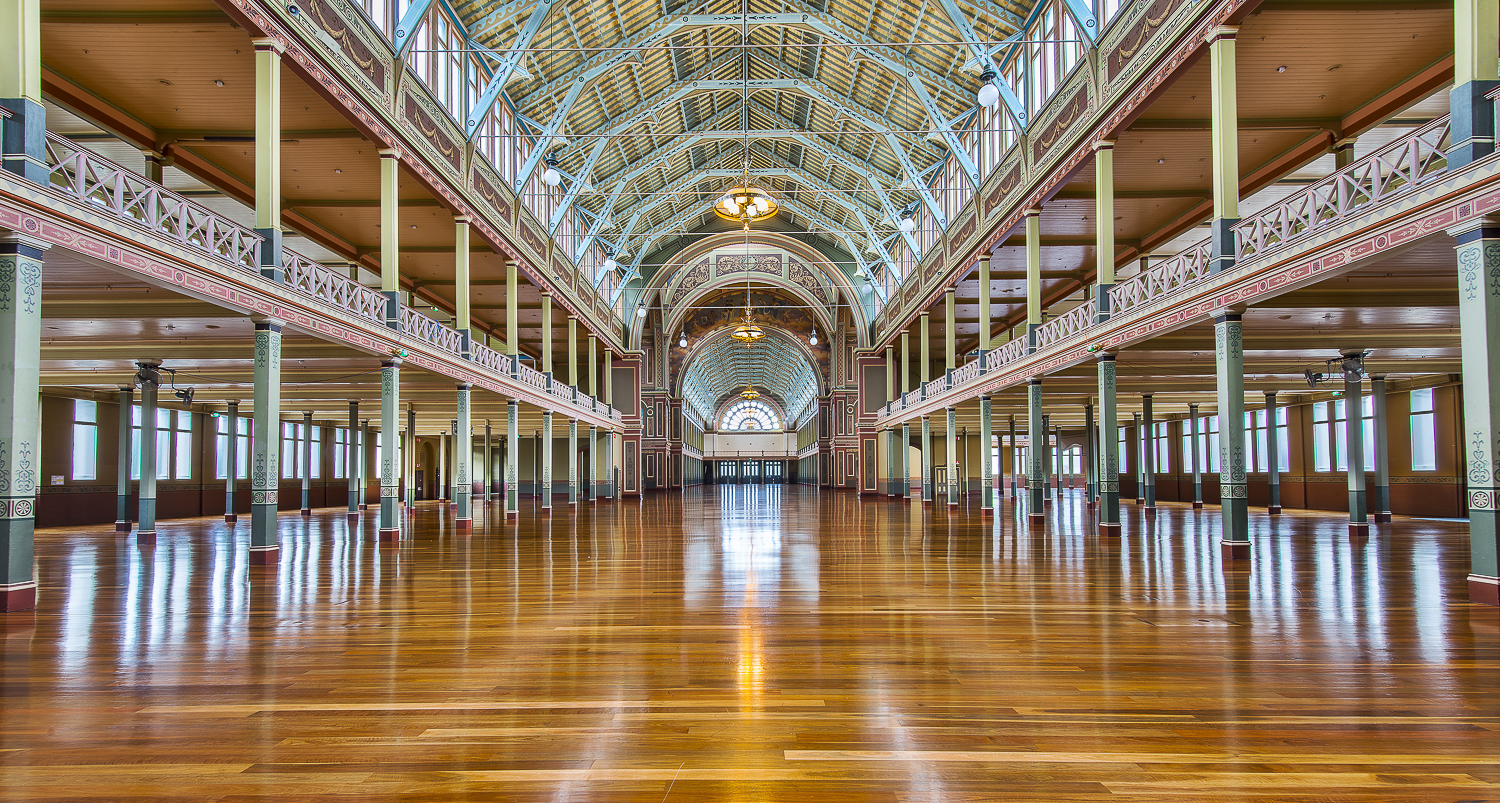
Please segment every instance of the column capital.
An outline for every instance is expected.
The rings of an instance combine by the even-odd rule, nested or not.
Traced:
[[[285,49],[284,45],[276,39],[270,38],[258,38],[252,40],[252,44],[257,52],[273,52],[279,56],[284,53]]]
[[[1023,211],[1023,217],[1039,217],[1042,213],[1042,208],[1038,207],[1031,207],[1033,208],[1028,208]]]
[[[1115,147],[1116,141],[1112,139],[1100,139],[1093,143],[1092,148],[1095,152],[1112,150]]]
[[[400,161],[401,157],[399,151],[393,148],[379,148],[378,152],[380,159],[388,159]]]
[[[1221,25],[1214,28],[1206,34],[1204,38],[1207,43],[1212,44],[1217,41],[1226,39],[1231,40],[1235,39],[1239,30],[1239,26],[1233,25]]]
[[[14,253],[17,246],[41,252],[50,249],[51,243],[34,237],[18,231],[0,228],[0,253]],[[39,258],[40,254],[34,255]]]

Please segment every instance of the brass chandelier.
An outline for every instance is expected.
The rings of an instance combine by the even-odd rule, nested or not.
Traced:
[[[714,205],[714,212],[723,219],[741,223],[744,230],[748,232],[751,223],[767,219],[775,215],[779,209],[779,205],[772,195],[749,178],[749,163],[747,158],[741,180],[738,185],[727,191]]]
[[[753,386],[753,384],[747,384],[744,390],[739,393],[740,397],[748,400],[752,400],[760,397],[762,395]]]
[[[746,345],[750,345],[759,341],[766,336],[765,332],[756,322],[751,312],[751,308],[747,305],[745,309],[745,313],[740,322],[731,333],[732,338]]]

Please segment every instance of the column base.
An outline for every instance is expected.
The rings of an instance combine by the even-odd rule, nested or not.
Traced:
[[[1356,523],[1351,521],[1348,526],[1351,538],[1367,538],[1369,535],[1369,523],[1365,522]]]
[[[1500,578],[1482,576],[1478,575],[1470,575],[1468,579],[1470,601],[1475,603],[1500,607]]]
[[[369,505],[366,503],[362,503],[358,505],[358,511],[366,511],[369,509]]]
[[[1194,501],[1190,507],[1194,510],[1200,510],[1204,509],[1204,503],[1200,501]]]
[[[224,515],[224,523],[237,523],[237,515],[232,513]]]
[[[382,542],[397,542],[400,538],[400,528],[381,528],[379,531],[379,540]]]
[[[995,512],[992,507],[982,507],[981,510],[981,515],[987,517],[993,516]]]
[[[300,515],[304,517],[309,517],[313,514],[310,508],[301,508]]]
[[[1378,512],[1373,514],[1373,521],[1376,523],[1390,523],[1393,519],[1393,514],[1390,512]]]
[[[1269,506],[1267,511],[1269,515],[1280,515],[1282,512],[1282,507],[1279,505],[1272,505],[1274,506]]]
[[[132,522],[126,521],[115,521],[115,533],[126,534],[131,532],[133,528]]]
[[[517,510],[515,511],[506,511],[505,515],[507,519],[518,519],[519,515],[519,511]]]
[[[1144,509],[1144,513],[1147,518],[1152,518],[1154,519],[1157,515],[1158,509],[1153,505],[1151,506],[1146,506]]]
[[[473,523],[472,518],[459,518],[455,519],[455,529],[466,531],[471,531],[473,527]]]
[[[360,514],[354,511],[350,511],[346,513],[346,518],[350,521],[356,521],[360,518]]]
[[[551,515],[553,511],[553,507],[550,505],[544,505],[539,511],[541,515]]]
[[[1100,538],[1116,539],[1121,537],[1121,525],[1117,523],[1102,523],[1098,525],[1098,530]]]
[[[33,581],[0,586],[0,612],[14,612],[35,609],[37,594],[37,584]]]
[[[155,530],[142,530],[137,533],[136,541],[138,545],[145,545],[154,546],[157,542],[157,534]]]
[[[1225,541],[1220,544],[1221,550],[1221,557],[1226,561],[1230,561],[1249,560],[1252,556],[1252,546],[1250,542],[1229,542]]]
[[[1041,529],[1045,527],[1046,521],[1046,516],[1043,514],[1034,514],[1027,514],[1028,525],[1033,529]]]
[[[272,546],[268,547],[251,547],[249,553],[249,564],[259,566],[275,566],[279,564],[279,546]]]

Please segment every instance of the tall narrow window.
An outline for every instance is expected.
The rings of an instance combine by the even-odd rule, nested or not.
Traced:
[[[237,416],[236,475],[238,479],[248,478],[249,451],[251,446],[250,433],[251,420]],[[224,416],[216,418],[216,459],[215,478],[220,479],[227,479],[228,444],[229,417]]]
[[[1277,468],[1279,472],[1290,472],[1289,442],[1290,444],[1288,418],[1288,411],[1286,407],[1279,407],[1276,414],[1277,462]]]
[[[1330,410],[1331,405],[1327,402],[1318,402],[1313,404],[1313,443],[1314,471],[1319,472],[1332,472],[1331,450],[1331,433]]]
[[[1414,471],[1437,471],[1436,450],[1436,430],[1434,392],[1430,388],[1410,391],[1410,430],[1412,465]]]
[[[310,433],[311,443],[311,455],[310,474],[312,479],[321,479],[322,450],[321,433],[321,427],[313,426]]]
[[[98,460],[97,403],[93,401],[75,400],[73,419],[73,450],[71,472],[71,480],[91,481],[97,479],[97,464]]]
[[[341,479],[346,477],[345,469],[349,445],[349,430],[344,428],[334,428],[333,433],[333,477]]]
[[[1154,472],[1160,474],[1171,474],[1170,462],[1171,452],[1170,429],[1170,422],[1156,422],[1154,426]]]
[[[1118,474],[1125,475],[1131,473],[1135,458],[1128,446],[1127,428],[1117,426],[1118,438],[1117,452],[1118,464]]]
[[[171,434],[173,442],[173,454],[174,464],[172,476],[176,479],[184,480],[192,478],[192,459],[194,455],[192,431],[192,422],[193,414],[188,411],[174,411],[175,425]]]

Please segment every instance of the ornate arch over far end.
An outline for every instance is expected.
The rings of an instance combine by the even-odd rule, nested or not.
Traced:
[[[806,304],[821,327],[830,334],[838,328],[840,299],[857,299],[857,295],[847,276],[830,264],[827,256],[791,237],[775,232],[755,232],[753,241],[747,245],[740,232],[728,232],[706,238],[677,254],[653,276],[651,281],[641,292],[641,298],[657,297],[662,310],[664,327],[675,332],[695,303],[706,295],[749,279],[755,285],[773,287],[790,294]],[[860,346],[867,345],[869,327],[862,307],[857,303],[848,305],[855,322]],[[639,333],[633,331],[631,348],[639,348]],[[745,258],[747,250],[751,260],[747,269]]]

